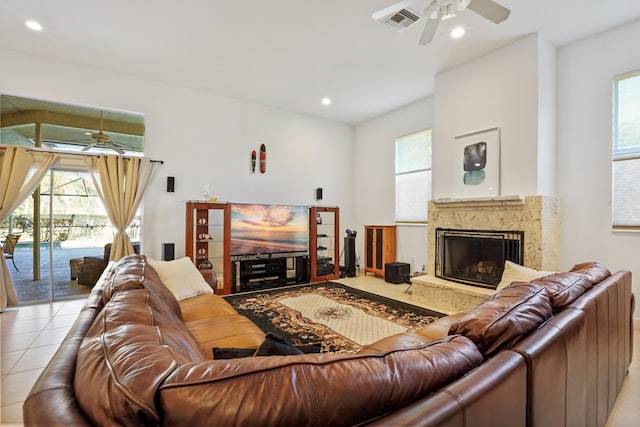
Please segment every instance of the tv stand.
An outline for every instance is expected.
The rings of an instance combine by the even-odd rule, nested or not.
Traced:
[[[308,260],[308,256],[273,256],[261,258],[244,259],[233,262],[233,275],[235,292],[243,292],[259,290],[284,286],[294,284],[308,282],[307,268]]]

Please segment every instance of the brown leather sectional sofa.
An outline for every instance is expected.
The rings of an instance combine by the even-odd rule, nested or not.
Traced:
[[[383,339],[354,354],[313,354],[213,360],[210,347],[258,347],[265,334],[216,295],[201,295],[177,302],[142,255],[132,255],[109,265],[55,356],[34,386],[23,407],[25,425],[198,425],[303,426],[326,425],[521,426],[603,425],[624,380],[632,355],[632,315],[634,307],[630,273],[624,270],[612,275],[602,265],[591,263],[528,283],[514,283],[468,313],[445,317],[414,334],[402,334]]]

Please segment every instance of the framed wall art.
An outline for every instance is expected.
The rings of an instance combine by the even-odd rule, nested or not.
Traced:
[[[452,189],[453,197],[463,198],[500,196],[500,129],[496,127],[455,137],[453,147],[453,178]]]

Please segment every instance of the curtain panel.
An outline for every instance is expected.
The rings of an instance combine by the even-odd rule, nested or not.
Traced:
[[[112,244],[109,261],[118,260],[127,255],[133,254],[134,250],[126,230],[131,223],[134,217],[146,188],[152,180],[159,163],[148,159],[134,157],[130,158],[111,155],[102,155],[85,159],[99,196],[116,231]]]
[[[0,222],[4,221],[28,196],[32,194],[57,157],[56,154],[18,146],[0,146]],[[7,306],[17,305],[18,301],[15,289],[4,256],[0,256],[0,312],[5,310]]]

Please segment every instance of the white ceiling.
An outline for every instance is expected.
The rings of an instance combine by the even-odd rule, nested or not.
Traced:
[[[207,91],[351,124],[358,123],[432,94],[434,90],[434,76],[440,72],[475,58],[528,34],[538,32],[553,45],[560,46],[633,20],[640,18],[640,0],[497,0],[513,12],[506,22],[496,25],[467,9],[451,20],[442,22],[431,45],[421,46],[417,43],[423,24],[419,23],[403,33],[371,19],[372,12],[392,4],[398,0],[185,0],[181,1],[133,0],[88,1],[83,0],[1,0],[0,5],[0,46],[7,48]],[[463,25],[468,33],[460,40],[452,40],[447,33],[455,25]],[[38,20],[45,28],[40,34],[27,29],[23,23],[28,19]],[[326,95],[334,101],[329,107],[320,106],[320,101]],[[421,11],[431,0],[421,0],[415,8]]]

